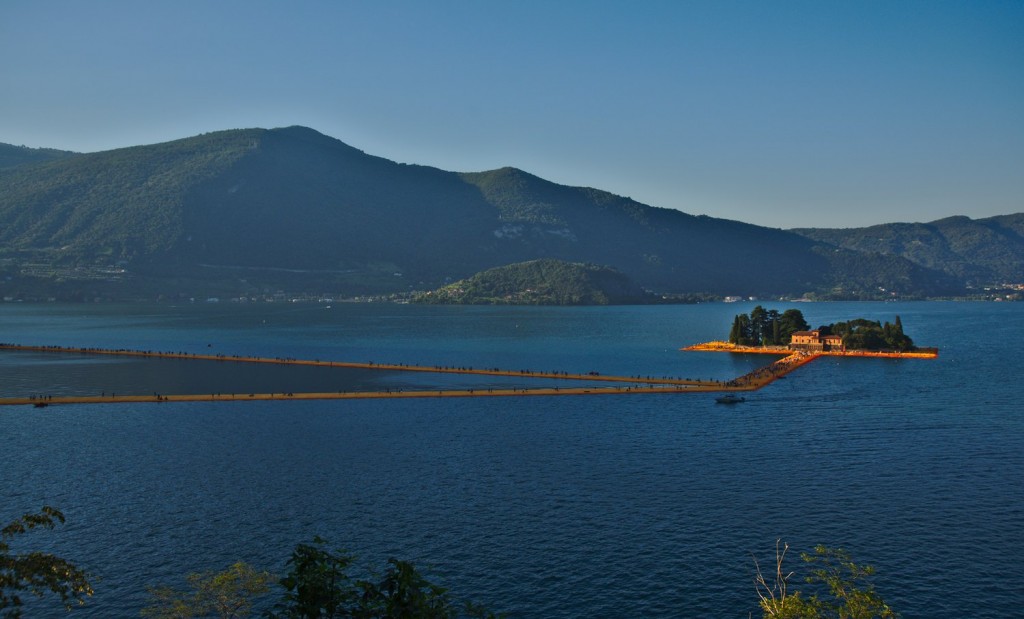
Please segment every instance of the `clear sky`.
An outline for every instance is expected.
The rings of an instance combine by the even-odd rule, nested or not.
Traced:
[[[980,217],[1024,211],[1024,0],[916,1],[505,0],[327,1],[199,0],[0,0],[0,142],[87,152],[172,140],[220,129],[306,125],[379,157],[459,171],[478,171],[510,165],[563,184],[597,187],[652,205],[777,227],[851,227],[898,221],[929,221],[956,214]]]

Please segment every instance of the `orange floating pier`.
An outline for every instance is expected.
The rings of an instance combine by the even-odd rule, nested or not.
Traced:
[[[739,354],[762,354],[775,355],[784,357],[769,365],[727,382],[726,386],[731,390],[757,390],[800,367],[822,356],[838,357],[931,359],[938,358],[938,348],[922,348],[911,351],[886,351],[844,350],[812,351],[794,350],[784,346],[745,346],[719,341],[712,341],[682,348],[683,351],[724,352]]]
[[[492,388],[421,390],[386,389],[382,391],[281,393],[244,393],[121,395],[0,397],[0,405],[33,405],[39,407],[61,404],[150,403],[198,401],[241,401],[453,397],[560,396],[579,395],[671,394],[746,391],[757,390],[820,356],[841,356],[907,358],[936,358],[937,349],[909,352],[832,351],[824,352],[793,351],[783,347],[744,347],[722,342],[710,342],[687,347],[681,350],[724,352],[743,354],[768,354],[782,357],[769,365],[728,381],[704,381],[669,377],[607,376],[594,372],[578,373],[443,366],[430,366],[367,362],[351,362],[202,354],[176,352],[53,346],[30,346],[14,344],[0,344],[0,350],[65,354],[104,355],[133,357],[350,368],[384,371],[468,374],[529,379],[552,379],[606,383],[592,386],[525,388]]]

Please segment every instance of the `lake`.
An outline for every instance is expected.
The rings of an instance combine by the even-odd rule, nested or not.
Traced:
[[[752,555],[769,562],[778,538],[800,551],[819,543],[848,549],[856,561],[876,566],[878,592],[905,617],[1003,617],[1018,614],[1024,602],[1017,572],[1024,549],[1024,416],[1019,384],[1023,376],[1024,304],[923,302],[915,303],[797,303],[812,326],[860,317],[901,323],[917,344],[941,348],[937,360],[819,359],[732,406],[716,405],[711,394],[449,399],[142,404],[0,407],[2,523],[47,504],[65,512],[67,525],[26,538],[31,547],[54,551],[99,576],[95,595],[75,617],[138,616],[148,585],[181,584],[187,572],[224,569],[239,559],[280,574],[293,547],[318,535],[376,567],[392,556],[409,560],[456,594],[517,617],[746,617],[757,610]],[[369,304],[24,305],[0,303],[0,342],[376,362],[730,379],[772,359],[679,351],[683,345],[726,337],[734,314],[750,311],[754,303],[609,308],[447,307]],[[0,394],[184,393],[485,385],[480,377],[242,366],[238,364],[0,352]],[[761,302],[780,311],[794,304]]]

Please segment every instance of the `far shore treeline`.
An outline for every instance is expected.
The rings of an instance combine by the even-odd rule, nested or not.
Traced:
[[[799,309],[788,309],[781,313],[777,310],[767,310],[758,304],[749,314],[735,315],[729,336],[729,343],[744,346],[785,346],[791,343],[793,334],[811,329]],[[890,350],[905,351],[916,350],[912,339],[904,333],[900,317],[896,315],[894,323],[873,321],[862,318],[820,326],[817,330],[820,336],[835,335],[841,336],[844,348],[848,350]]]

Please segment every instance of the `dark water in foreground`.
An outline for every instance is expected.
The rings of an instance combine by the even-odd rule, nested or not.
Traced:
[[[460,596],[521,617],[744,617],[756,609],[751,552],[767,560],[778,537],[805,551],[817,542],[842,547],[879,570],[878,590],[905,617],[1018,617],[1024,604],[1018,569],[1024,553],[1024,408],[1020,401],[1024,305],[949,303],[801,304],[813,325],[857,317],[890,320],[897,314],[917,343],[941,347],[938,361],[819,360],[732,407],[716,406],[709,395],[638,395],[619,397],[213,403],[0,408],[2,522],[47,503],[63,509],[69,522],[58,531],[34,536],[31,541],[72,559],[102,578],[89,605],[73,614],[86,617],[136,616],[145,602],[145,585],[177,583],[189,571],[224,568],[238,559],[279,573],[293,545],[319,535],[378,566],[390,555],[411,560]],[[0,306],[0,341],[329,359],[731,379],[766,360],[676,351],[681,345],[722,337],[745,304],[623,308],[450,308],[379,305],[291,306]],[[229,383],[241,390],[289,383],[288,390],[430,384],[460,385],[471,378],[243,369],[239,366],[0,353],[0,394],[210,391]]]

